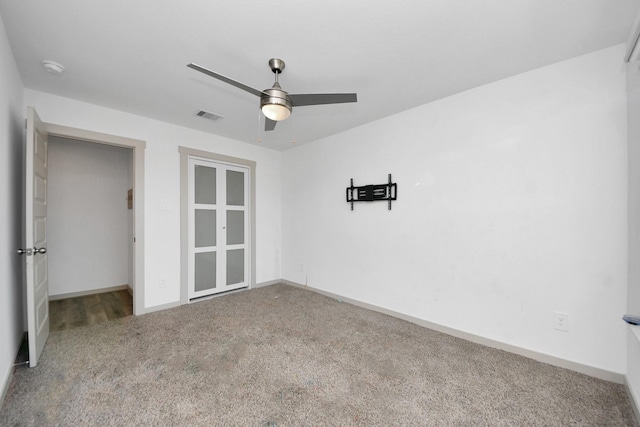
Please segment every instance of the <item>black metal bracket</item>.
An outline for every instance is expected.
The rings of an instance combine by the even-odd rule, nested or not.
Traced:
[[[393,200],[396,200],[397,196],[397,184],[392,182],[391,174],[388,174],[388,184],[370,185],[362,186],[358,187],[354,187],[353,183],[353,179],[351,179],[350,186],[346,188],[346,201],[351,204],[351,210],[353,210],[354,202],[388,201],[388,209],[391,210],[391,204]]]

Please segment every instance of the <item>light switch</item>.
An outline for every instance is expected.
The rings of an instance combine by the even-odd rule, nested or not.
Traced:
[[[171,211],[172,209],[171,204],[169,199],[161,199],[160,202],[160,210],[163,211]]]

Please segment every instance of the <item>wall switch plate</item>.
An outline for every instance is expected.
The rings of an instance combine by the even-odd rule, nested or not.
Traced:
[[[553,321],[554,329],[563,331],[568,332],[569,330],[569,315],[565,313],[558,312],[554,312],[553,317]]]
[[[162,198],[164,199],[160,199],[160,210],[163,211],[172,211],[172,207],[171,202],[169,199]]]

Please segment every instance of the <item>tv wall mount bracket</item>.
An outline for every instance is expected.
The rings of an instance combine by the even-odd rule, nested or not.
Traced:
[[[388,210],[391,210],[392,205],[392,201],[395,201],[397,197],[397,184],[392,182],[392,177],[390,173],[388,176],[388,183],[384,184],[370,185],[355,187],[353,184],[353,177],[350,181],[350,186],[346,188],[346,201],[351,204],[351,210],[353,210],[355,201],[356,202],[388,201]]]

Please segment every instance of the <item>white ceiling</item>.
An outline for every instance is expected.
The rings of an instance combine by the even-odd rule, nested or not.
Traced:
[[[281,150],[309,142],[450,95],[529,70],[627,41],[640,0],[321,0],[258,0],[230,1],[208,0],[54,0],[0,0],[0,11],[25,87],[189,127],[256,145],[260,136],[262,146]],[[262,132],[264,119],[259,112],[259,98],[186,67],[191,61],[258,89],[270,88],[274,76],[266,64],[271,57],[283,58],[287,67],[279,80],[284,90],[293,93],[358,92],[358,104],[296,107],[290,119],[279,123],[274,132]],[[46,73],[40,61],[48,59],[62,63],[67,69],[58,77]],[[213,122],[194,116],[201,108],[225,118]]]

